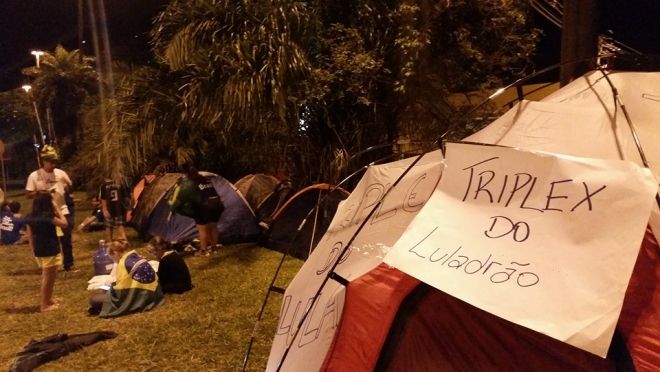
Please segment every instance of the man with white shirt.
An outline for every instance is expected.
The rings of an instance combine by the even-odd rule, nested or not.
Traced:
[[[40,154],[42,162],[42,167],[30,174],[25,187],[27,197],[33,199],[39,192],[50,192],[53,196],[53,200],[56,206],[60,208],[61,213],[66,217],[68,224],[66,228],[62,229],[60,240],[63,257],[63,265],[65,271],[76,272],[77,270],[74,265],[74,261],[71,236],[74,223],[73,218],[73,214],[66,202],[67,193],[71,191],[72,183],[66,172],[56,167],[59,158],[55,149],[49,145],[44,145]]]

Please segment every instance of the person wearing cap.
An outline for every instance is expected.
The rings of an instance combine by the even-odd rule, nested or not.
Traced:
[[[67,194],[70,190],[72,186],[71,179],[65,171],[56,167],[59,157],[55,148],[50,145],[44,145],[40,153],[42,164],[41,168],[31,173],[28,177],[25,189],[26,195],[29,199],[34,199],[39,193],[46,192],[50,193],[53,197],[54,204],[59,208],[60,212],[67,220],[68,226],[61,229],[60,240],[63,257],[63,262],[64,270],[73,272],[77,271],[74,265],[74,261],[71,237],[72,231],[72,225],[74,227],[73,214],[66,202]]]

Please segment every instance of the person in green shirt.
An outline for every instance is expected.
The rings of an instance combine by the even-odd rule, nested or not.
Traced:
[[[209,255],[213,247],[219,246],[218,241],[219,237],[217,224],[224,209],[222,202],[210,179],[200,174],[196,168],[190,164],[186,164],[182,167],[186,173],[186,177],[182,178],[169,201],[170,207],[172,211],[194,219],[198,231],[201,249],[200,247],[199,255]]]

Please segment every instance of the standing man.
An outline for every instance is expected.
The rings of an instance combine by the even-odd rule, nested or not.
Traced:
[[[102,209],[105,222],[107,237],[107,241],[109,242],[113,241],[113,233],[116,228],[118,235],[117,240],[127,241],[125,229],[126,219],[126,209],[124,205],[124,201],[126,196],[126,191],[123,185],[108,178],[106,178],[99,191],[99,198],[102,203]]]
[[[63,256],[63,265],[65,271],[74,272],[79,271],[74,265],[74,261],[72,245],[72,228],[74,225],[74,220],[72,212],[67,204],[66,199],[71,197],[67,194],[72,190],[72,184],[71,180],[66,172],[56,167],[59,157],[55,148],[49,145],[44,145],[40,153],[42,163],[42,167],[30,174],[25,187],[27,198],[34,199],[39,192],[47,192],[52,194],[54,204],[59,208],[60,212],[67,220],[68,226],[61,229],[61,233],[58,232]]]

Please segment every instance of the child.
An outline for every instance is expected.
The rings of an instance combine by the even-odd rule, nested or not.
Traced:
[[[43,312],[54,310],[60,306],[53,300],[53,290],[58,266],[62,264],[62,257],[60,251],[59,241],[56,231],[56,226],[65,229],[67,226],[67,220],[61,213],[59,209],[54,206],[51,194],[42,192],[37,194],[33,202],[32,210],[30,214],[26,219],[28,240],[35,256],[37,263],[42,270],[41,293],[41,301],[40,310]]]
[[[21,204],[16,201],[8,201],[3,204],[2,210],[0,213],[0,239],[2,243],[7,245],[14,244],[23,244],[27,243],[27,237],[23,232],[25,224],[20,213]]]
[[[155,237],[150,240],[149,245],[152,254],[159,258],[158,273],[158,278],[164,293],[175,293],[180,294],[192,289],[191,276],[188,268],[182,257],[175,251],[171,248],[170,244],[159,237]]]
[[[157,274],[146,259],[133,250],[129,251],[128,243],[124,241],[112,241],[109,246],[109,252],[116,264],[116,280],[99,301],[99,296],[95,296],[90,299],[90,313],[94,314],[94,310],[100,308],[100,318],[114,317],[136,312],[147,311],[159,305],[163,300],[163,293],[158,281]]]

